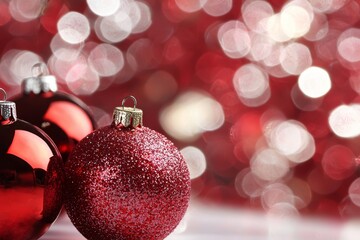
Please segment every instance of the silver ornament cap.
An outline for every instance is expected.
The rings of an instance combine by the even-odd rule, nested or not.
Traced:
[[[118,127],[129,127],[136,128],[143,125],[143,111],[140,109],[136,108],[137,102],[136,98],[133,96],[128,96],[123,99],[121,107],[117,107],[114,109],[113,116],[113,123]],[[131,107],[126,107],[124,106],[127,99],[129,99],[130,97],[133,101],[135,106]]]
[[[7,95],[4,89],[0,88],[0,92],[2,92],[3,96],[3,100],[0,100],[0,123],[3,125],[11,124],[17,120],[16,104],[13,102],[5,100],[7,99]]]
[[[47,66],[43,63],[36,63],[32,68],[32,77],[26,78],[23,80],[22,85],[23,93],[28,94],[32,93],[36,94],[49,92],[56,92],[58,89],[57,84],[56,77],[52,75],[49,75],[49,72]]]

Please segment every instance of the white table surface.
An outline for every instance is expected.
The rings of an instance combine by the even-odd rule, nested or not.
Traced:
[[[339,222],[334,219],[319,219],[299,217],[288,217],[284,216],[280,217],[270,217],[262,213],[258,213],[248,210],[227,208],[219,206],[207,206],[197,203],[191,203],[186,216],[176,229],[166,240],[264,240],[360,240],[360,217],[358,221]],[[66,215],[62,214],[60,218],[54,223],[46,234],[39,239],[43,240],[83,240],[85,239],[74,227]]]

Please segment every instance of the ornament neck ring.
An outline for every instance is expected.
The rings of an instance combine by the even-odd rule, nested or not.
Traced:
[[[38,94],[51,92],[52,93],[57,91],[57,84],[55,76],[51,75],[49,75],[49,70],[46,64],[42,62],[38,62],[32,66],[32,77],[26,78],[24,80],[22,84],[22,86],[24,94]]]
[[[2,88],[0,88],[0,92],[2,92],[3,96],[3,100],[0,100],[0,125],[8,125],[16,121],[17,119],[17,115],[15,102],[7,101],[7,95],[6,91]]]
[[[133,128],[141,127],[142,125],[142,119],[143,113],[141,109],[136,108],[137,102],[136,98],[135,97],[130,95],[130,96],[125,97],[122,101],[122,105],[121,107],[117,107],[114,109],[113,116],[113,123],[116,127],[123,128]],[[134,105],[133,107],[125,107],[125,103],[127,99],[129,99],[130,97],[133,101]]]
[[[131,95],[126,97],[122,100],[122,108],[125,109],[125,106],[124,105],[127,99],[131,98],[132,99],[134,104],[133,109],[135,111],[137,103],[137,101],[135,97]]]

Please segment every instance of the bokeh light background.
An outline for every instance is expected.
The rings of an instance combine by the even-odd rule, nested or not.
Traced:
[[[264,212],[291,215],[308,215],[344,217],[360,216],[360,177],[359,173],[360,133],[360,0],[294,0],[288,1],[268,0],[110,0],[106,1],[90,0],[0,0],[0,86],[7,90],[9,96],[19,93],[22,80],[32,75],[32,66],[40,61],[46,63],[51,73],[57,77],[60,89],[80,97],[91,107],[99,126],[110,124],[113,107],[120,105],[123,97],[130,94],[136,96],[139,107],[144,110],[144,124],[170,137],[182,150],[191,170],[193,197],[200,201],[260,210]]]

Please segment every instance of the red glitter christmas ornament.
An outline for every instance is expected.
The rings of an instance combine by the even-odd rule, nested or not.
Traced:
[[[136,99],[130,96],[134,101],[134,108],[124,107],[125,99],[123,100],[122,107],[115,107],[112,124],[99,129],[90,134],[78,143],[69,157],[69,161],[65,164],[66,178],[65,182],[66,188],[65,205],[68,214],[75,227],[89,240],[114,239],[130,240],[137,239],[163,239],[172,232],[184,215],[188,205],[190,194],[190,178],[187,166],[181,154],[171,141],[161,134],[142,125],[142,110],[136,108]]]
[[[0,110],[1,114],[0,123],[0,152],[1,156],[0,161],[0,240],[24,240],[37,239],[43,235],[59,214],[62,204],[63,183],[64,179],[63,166],[63,162],[59,152],[55,145],[47,135],[38,128],[24,121],[17,119],[16,106],[14,102],[4,100],[0,102]]]
[[[88,108],[81,100],[71,95],[57,91],[57,84],[55,76],[49,75],[45,63],[34,64],[33,71],[33,77],[25,78],[22,85],[23,89],[23,93],[12,100],[16,103],[20,118],[31,123],[45,131],[55,143],[60,151],[62,158],[66,161],[69,154],[78,141],[79,141],[95,129],[95,122],[92,117]]]

